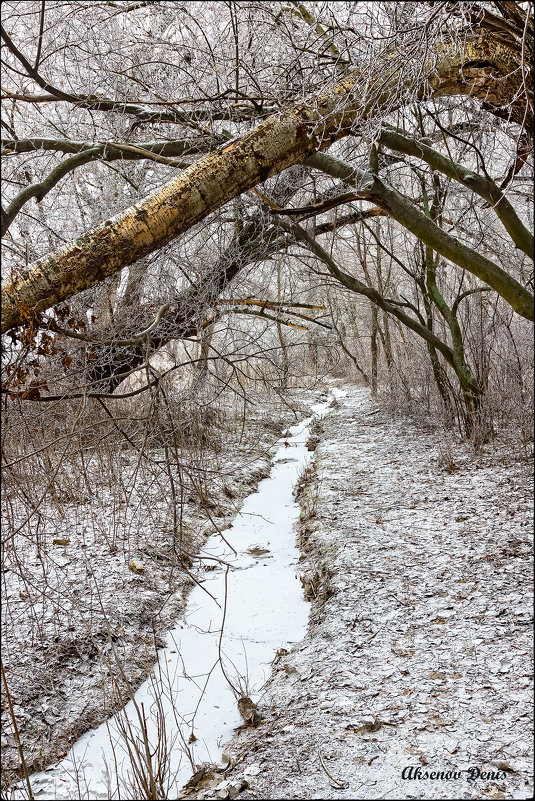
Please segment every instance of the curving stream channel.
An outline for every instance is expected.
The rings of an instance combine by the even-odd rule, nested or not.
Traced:
[[[204,568],[188,599],[185,616],[167,636],[167,645],[161,651],[153,672],[122,710],[99,727],[85,733],[60,763],[30,777],[35,799],[133,799],[141,797],[139,783],[146,775],[147,753],[155,773],[160,769],[159,785],[165,787],[165,798],[176,797],[193,772],[193,764],[219,761],[223,745],[231,738],[234,728],[242,723],[236,699],[246,695],[257,701],[263,685],[269,677],[275,653],[281,647],[289,648],[306,633],[308,610],[295,569],[299,554],[295,546],[295,526],[300,510],[291,493],[298,477],[312,457],[305,445],[313,418],[325,415],[333,399],[346,393],[334,388],[324,402],[311,405],[312,416],[289,428],[289,437],[279,440],[270,473],[246,499],[231,528],[210,537],[200,554]],[[27,798],[27,792],[20,784],[12,798]]]

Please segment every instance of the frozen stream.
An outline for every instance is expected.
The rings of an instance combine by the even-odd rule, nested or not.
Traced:
[[[294,525],[300,510],[291,493],[297,478],[312,457],[305,446],[312,417],[288,429],[291,435],[279,441],[269,477],[259,483],[257,491],[248,496],[232,527],[223,532],[224,540],[217,534],[210,537],[200,555],[206,568],[198,577],[201,586],[196,586],[189,596],[185,617],[167,636],[167,646],[161,651],[152,676],[140,688],[123,710],[105,723],[83,735],[60,763],[30,777],[35,799],[132,799],[140,797],[132,760],[128,756],[128,748],[146,754],[140,719],[146,719],[146,737],[154,769],[165,763],[166,798],[174,798],[192,773],[192,763],[219,762],[222,747],[242,721],[237,710],[237,696],[248,695],[257,701],[263,684],[271,673],[271,664],[277,649],[290,646],[304,637],[309,611],[294,570],[300,553],[295,547]],[[311,406],[314,417],[325,414],[334,397],[346,394],[333,388],[327,401]],[[224,670],[235,690],[230,687],[221,667],[220,652]],[[20,790],[14,798],[28,797]]]

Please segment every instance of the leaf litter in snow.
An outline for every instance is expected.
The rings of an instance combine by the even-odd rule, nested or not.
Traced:
[[[282,653],[274,663],[273,675],[258,706],[264,717],[257,729],[239,731],[225,749],[237,762],[220,787],[217,779],[184,792],[184,796],[206,798],[250,798],[530,798],[533,792],[532,706],[532,495],[531,464],[506,452],[500,443],[477,455],[463,442],[455,446],[455,469],[445,463],[440,432],[430,432],[371,403],[368,390],[348,386],[338,409],[320,422],[323,430],[316,454],[316,472],[309,470],[297,492],[302,508],[299,535],[303,581],[312,601],[308,635],[288,654]],[[402,779],[402,770],[411,766],[424,771],[464,771],[457,780]],[[479,769],[485,775],[468,782],[469,768]]]

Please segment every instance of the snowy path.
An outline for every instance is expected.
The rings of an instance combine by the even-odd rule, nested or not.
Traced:
[[[211,789],[197,789],[195,797],[230,798],[244,776],[250,784],[239,798],[529,798],[532,793],[531,689],[532,526],[530,465],[506,453],[474,456],[465,445],[454,446],[455,470],[447,472],[440,457],[440,436],[376,409],[366,390],[349,388],[349,394],[326,420],[318,452],[318,484],[308,489],[309,510],[319,489],[315,510],[302,527],[307,569],[318,574],[308,636],[292,653],[281,659],[260,707],[267,717],[260,727],[237,734],[227,750],[241,761],[224,779],[212,780]],[[426,771],[465,771],[456,778],[423,778]],[[419,767],[419,778],[402,778],[403,768]],[[469,782],[470,767],[492,775]]]

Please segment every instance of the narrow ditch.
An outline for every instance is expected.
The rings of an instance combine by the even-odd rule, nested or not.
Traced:
[[[339,391],[333,389],[325,401],[311,406],[312,416],[288,429],[287,436],[278,441],[270,474],[246,500],[232,525],[220,535],[212,535],[199,554],[202,566],[197,576],[198,583],[189,596],[185,616],[168,635],[153,672],[122,710],[97,728],[84,733],[61,762],[31,776],[32,791],[36,799],[131,799],[143,797],[175,797],[199,764],[219,762],[223,745],[244,720],[260,714],[254,707],[271,672],[271,664],[278,649],[291,647],[305,635],[309,611],[295,569],[300,554],[295,545],[295,526],[300,510],[293,496],[293,485],[312,458],[306,446],[312,420],[325,414]],[[27,798],[22,783],[17,786],[12,798]]]

